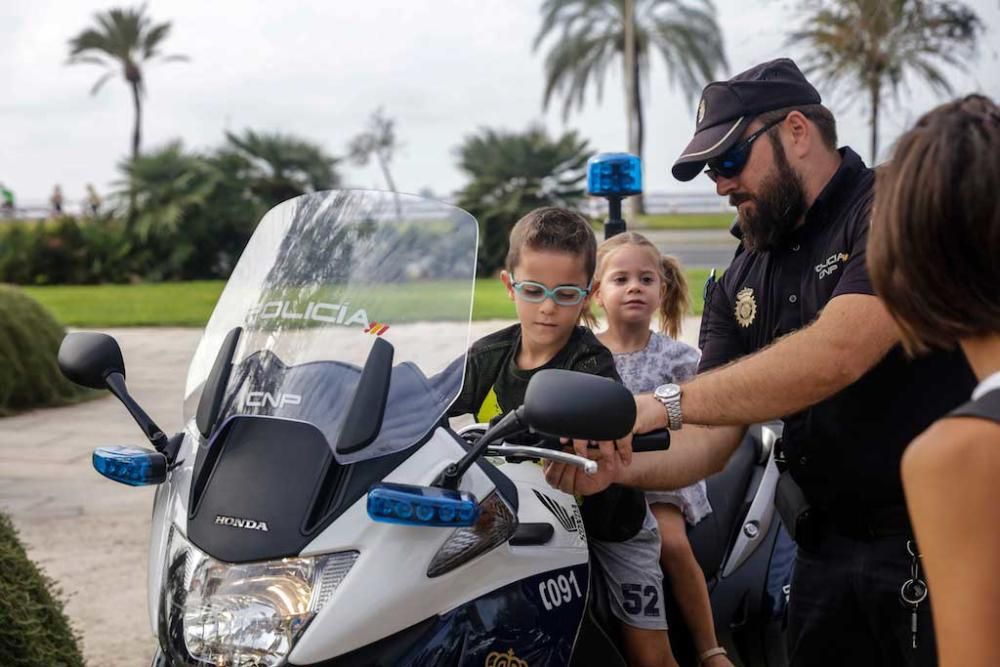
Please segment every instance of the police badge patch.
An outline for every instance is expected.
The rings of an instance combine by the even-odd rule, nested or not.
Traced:
[[[706,109],[706,103],[704,98],[702,98],[699,104],[697,112],[697,119],[696,121],[699,125],[703,120],[705,115]]]
[[[515,655],[513,649],[508,649],[506,654],[498,652],[492,652],[487,655],[485,663],[485,667],[528,667],[528,663]]]
[[[752,288],[747,287],[740,290],[736,295],[735,316],[737,321],[741,327],[748,328],[755,318],[757,310],[757,306],[754,297]]]

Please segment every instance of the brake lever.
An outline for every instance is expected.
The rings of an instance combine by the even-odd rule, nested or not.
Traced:
[[[553,449],[538,447],[506,444],[504,445],[490,445],[487,449],[487,455],[496,456],[508,456],[547,459],[576,466],[582,468],[586,474],[591,475],[596,474],[598,467],[597,462],[580,456]]]

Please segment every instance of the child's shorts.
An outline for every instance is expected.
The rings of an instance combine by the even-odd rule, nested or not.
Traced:
[[[649,505],[660,503],[676,505],[681,511],[687,523],[693,526],[713,512],[707,494],[706,482],[702,480],[692,485],[672,491],[646,491],[646,498]]]
[[[656,520],[647,506],[642,528],[636,535],[624,542],[606,542],[595,540],[590,541],[591,552],[599,564],[603,580],[610,595],[611,608],[616,617],[626,624],[637,628],[655,630],[667,630],[663,597],[663,577],[660,565],[660,553],[661,541]]]

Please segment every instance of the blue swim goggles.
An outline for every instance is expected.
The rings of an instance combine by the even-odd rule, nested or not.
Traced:
[[[540,283],[532,281],[517,281],[511,272],[511,283],[514,290],[524,301],[532,303],[540,303],[549,297],[556,304],[562,306],[571,306],[579,304],[591,291],[591,282],[585,289],[574,285],[560,285],[551,289]]]

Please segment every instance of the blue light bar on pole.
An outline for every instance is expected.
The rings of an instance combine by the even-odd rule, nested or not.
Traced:
[[[642,177],[641,160],[636,156],[626,153],[600,153],[588,159],[587,176],[587,192],[592,196],[611,198],[622,198],[642,193]]]

